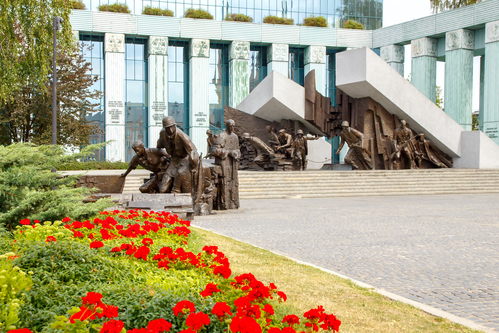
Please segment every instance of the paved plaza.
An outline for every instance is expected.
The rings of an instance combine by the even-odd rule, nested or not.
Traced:
[[[499,331],[499,194],[482,195],[399,196],[272,200],[243,200],[238,211],[219,212],[215,215],[196,218],[193,224],[333,271],[418,302],[438,308],[458,316]]]

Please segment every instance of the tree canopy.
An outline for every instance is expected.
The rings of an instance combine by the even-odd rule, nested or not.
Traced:
[[[436,13],[441,12],[446,10],[459,8],[465,6],[474,4],[483,1],[481,0],[430,0],[431,7],[434,13]]]

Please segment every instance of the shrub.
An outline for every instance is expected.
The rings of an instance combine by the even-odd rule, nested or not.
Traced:
[[[270,15],[265,17],[264,16],[263,23],[273,24],[292,25],[294,24],[294,20],[291,18],[284,18]]]
[[[364,26],[360,23],[354,20],[349,20],[343,23],[343,28],[348,29],[356,29],[363,30],[364,28]]]
[[[130,14],[131,12],[129,8],[126,4],[118,3],[114,3],[116,4],[108,5],[104,4],[99,6],[98,9],[100,11],[106,12],[125,13]]]
[[[147,15],[165,16],[172,17],[174,16],[174,14],[172,10],[166,9],[157,8],[157,7],[146,6],[142,12],[142,14]]]
[[[325,17],[321,16],[316,16],[318,17],[312,16],[304,19],[303,24],[304,26],[323,27],[328,27],[327,21]]]
[[[207,11],[202,9],[198,9],[190,8],[188,9],[187,9],[184,15],[185,18],[204,19],[208,19],[213,20],[213,16]]]
[[[65,163],[58,166],[57,169],[59,171],[85,170],[116,170],[127,169],[129,165],[128,163],[119,161],[115,162],[107,161],[91,161],[85,162],[73,161],[71,162]],[[144,169],[140,165],[136,169]]]
[[[86,8],[84,3],[78,0],[72,0],[71,3],[71,7],[72,9],[83,10]]]
[[[242,14],[236,14],[232,13],[234,14],[227,14],[225,18],[226,21],[230,21],[247,22],[253,22],[253,19],[249,16]]]

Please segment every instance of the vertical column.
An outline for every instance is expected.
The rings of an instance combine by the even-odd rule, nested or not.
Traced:
[[[412,70],[411,75],[411,83],[422,93],[428,98],[435,103],[436,99],[436,65],[437,41],[434,39],[425,37],[411,41]]]
[[[274,70],[285,76],[285,77],[289,77],[289,45],[285,44],[272,44],[268,47],[267,56],[267,66],[269,74]]]
[[[405,50],[404,46],[400,45],[389,45],[387,46],[381,47],[380,52],[380,57],[384,60],[401,75],[404,76],[404,66]]]
[[[250,42],[234,41],[230,44],[229,53],[229,106],[235,108],[238,104],[242,102],[249,93],[249,68],[250,46]]]
[[[150,36],[148,40],[148,99],[149,103],[148,118],[148,147],[155,148],[159,137],[159,133],[162,127],[162,119],[168,115],[168,37],[162,37]]]
[[[315,69],[315,78],[316,90],[325,96],[326,80],[326,63],[325,65],[326,57],[326,47],[320,46],[310,46],[305,49],[304,60],[304,75],[306,76],[310,71]]]
[[[485,67],[485,56],[481,56],[480,59],[480,86],[479,107],[479,127],[480,131],[484,132],[484,89]]]
[[[499,126],[499,21],[495,21],[486,24],[485,49],[485,62],[484,85],[484,99],[483,132],[499,145],[499,138],[498,134]]]
[[[190,137],[200,153],[206,154],[206,131],[209,127],[209,66],[210,44],[210,40],[195,39],[190,40],[189,55],[189,117]]]
[[[125,108],[125,61],[124,57],[125,47],[125,38],[124,34],[114,34],[106,33],[105,36],[105,93],[105,137],[106,141],[115,140],[106,146],[106,159],[112,161],[125,161],[125,116],[124,112]]]
[[[446,33],[446,50],[445,83],[445,91],[444,95],[445,99],[445,112],[453,119],[470,132],[472,126],[472,110],[473,78],[473,60],[474,38],[474,31],[461,29]]]

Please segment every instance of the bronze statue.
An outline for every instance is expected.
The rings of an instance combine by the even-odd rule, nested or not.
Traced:
[[[279,146],[279,139],[274,127],[270,126],[266,126],[266,130],[268,131],[269,137],[269,144],[272,149],[273,150],[275,151],[277,146]]]
[[[212,154],[215,158],[215,163],[221,167],[221,182],[219,182],[219,190],[215,209],[221,210],[236,209],[239,207],[238,176],[238,165],[240,157],[239,142],[238,136],[234,133],[235,123],[232,119],[228,119],[225,124],[226,128],[217,138],[213,147]]]
[[[347,154],[344,159],[347,164],[351,165],[353,169],[375,169],[371,159],[370,154],[363,146],[363,133],[354,129],[350,127],[348,121],[343,121],[341,125],[343,129],[341,133],[341,142],[336,154],[339,154],[346,141],[349,147]]]
[[[394,132],[393,139],[393,143],[395,151],[394,155],[399,163],[401,162],[401,155],[405,157],[409,163],[411,169],[416,169],[416,165],[415,163],[413,154],[414,148],[413,144],[414,138],[412,130],[408,128],[405,120],[400,120],[401,126],[397,128]]]
[[[170,162],[162,178],[159,188],[160,193],[192,193],[192,174],[197,172],[196,168],[198,163],[199,156],[196,148],[188,136],[181,129],[177,128],[173,117],[168,116],[162,119],[163,128],[160,132],[160,137],[157,143],[157,148],[164,148],[170,157]]]
[[[293,140],[291,135],[286,133],[285,130],[286,129],[282,129],[278,132],[280,133],[278,137],[279,144],[275,149],[275,151],[285,155],[287,158],[291,158],[292,152],[292,148]]]
[[[432,144],[429,140],[425,139],[424,133],[421,133],[416,136],[415,149],[415,160],[418,168],[422,168],[422,162],[425,160],[436,166],[440,168],[451,168],[453,165],[452,160],[447,159],[441,151]]]
[[[297,131],[296,138],[293,143],[292,148],[293,146],[293,158],[298,161],[299,165],[299,170],[306,170],[307,166],[307,161],[306,157],[308,154],[308,140],[316,140],[320,137],[304,137],[302,129]]]
[[[212,156],[212,154],[211,154],[215,141],[218,136],[213,134],[211,130],[207,130],[206,133],[208,137],[207,138],[207,155],[203,158],[211,158]]]
[[[167,160],[168,155],[163,149],[153,148],[145,148],[145,147],[142,141],[139,140],[132,143],[132,148],[136,153],[129,163],[129,166],[126,172],[119,177],[125,177],[139,165],[155,174],[152,178],[139,188],[140,192],[145,193],[154,193],[159,190],[159,185],[163,177],[164,172],[167,168],[168,165]]]
[[[255,149],[256,153],[256,157],[254,158],[253,162],[265,169],[265,164],[275,160],[275,155],[273,149],[266,145],[261,139],[252,136],[248,133],[244,133],[242,136],[243,140],[251,144],[251,146]]]

